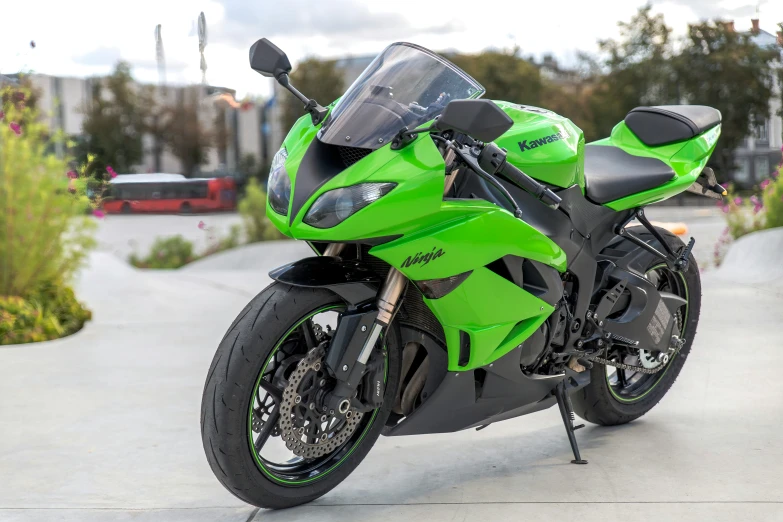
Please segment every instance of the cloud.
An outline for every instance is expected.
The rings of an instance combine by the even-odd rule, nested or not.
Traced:
[[[282,37],[286,38],[327,36],[333,41],[361,40],[368,41],[392,40],[402,33],[411,34],[411,21],[399,12],[374,12],[364,3],[359,0],[333,0],[327,1],[297,0],[287,0],[278,4],[255,2],[248,0],[226,0],[223,4],[224,9],[223,18],[214,27],[210,27],[210,40],[246,47],[260,37]],[[439,17],[436,22],[415,29],[417,33],[446,34],[462,29],[461,25],[453,21]]]
[[[730,20],[736,18],[754,17],[756,15],[757,3],[751,3],[744,4],[740,2],[730,2],[728,6],[726,2],[719,2],[715,0],[667,0],[663,2],[657,1],[653,4],[665,4],[665,3],[687,7],[700,19],[717,19]]]
[[[82,54],[73,57],[73,61],[79,65],[98,66],[112,65],[121,59],[121,50],[117,47],[106,47],[102,46]]]

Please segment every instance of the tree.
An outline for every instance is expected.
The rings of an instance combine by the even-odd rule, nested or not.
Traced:
[[[769,102],[772,95],[773,79],[772,63],[779,58],[779,52],[773,48],[761,48],[751,41],[749,34],[736,33],[732,27],[718,21],[702,23],[690,26],[684,47],[675,62],[680,86],[684,100],[691,103],[711,106],[721,111],[722,117],[721,136],[711,160],[724,176],[733,169],[733,152],[748,134],[751,127],[769,116]]]
[[[604,40],[599,42],[599,47],[604,57],[595,62],[583,56],[582,63],[592,70],[592,87],[589,101],[595,132],[600,138],[609,135],[613,127],[622,120],[629,111],[637,106],[678,103],[677,81],[671,59],[675,54],[670,36],[671,30],[665,23],[663,15],[652,15],[650,4],[640,8],[630,22],[619,22],[621,37],[617,40]]]
[[[162,155],[166,144],[167,130],[164,119],[165,112],[160,101],[160,94],[156,85],[146,85],[141,87],[140,94],[141,107],[143,108],[144,133],[151,137],[152,145],[153,167],[155,172],[161,172],[162,168]],[[165,87],[163,87],[165,96]]]
[[[541,76],[537,67],[529,61],[519,56],[519,48],[508,51],[498,51],[492,50],[470,55],[457,54],[450,57],[452,62],[478,81],[486,88],[488,98],[532,105],[540,105],[543,86]]]
[[[291,81],[296,88],[307,96],[315,99],[324,106],[339,98],[344,92],[344,81],[342,72],[333,61],[320,60],[316,58],[308,58],[298,64],[296,69],[291,76]],[[291,128],[298,118],[304,114],[303,105],[300,101],[288,92],[281,93],[282,125],[286,132]]]
[[[184,89],[182,98],[180,102],[171,107],[164,108],[164,124],[166,145],[169,149],[181,162],[183,174],[187,177],[192,176],[198,167],[208,161],[207,155],[214,142],[214,134],[206,128],[199,118],[199,104],[195,90]]]
[[[120,61],[111,76],[95,82],[90,103],[81,109],[85,115],[83,126],[85,139],[81,152],[82,160],[90,153],[96,155],[93,172],[104,172],[107,166],[112,166],[116,172],[130,172],[133,166],[139,164],[143,158],[142,136],[144,131],[144,113],[140,106],[138,93],[134,87],[129,64]]]
[[[214,143],[218,152],[218,162],[222,164],[227,164],[227,152],[231,135],[231,133],[226,123],[227,111],[225,107],[220,106],[216,106],[215,114],[213,122],[214,134]]]
[[[593,88],[587,81],[581,80],[565,86],[556,84],[548,81],[544,83],[541,106],[556,113],[568,118],[583,131],[586,141],[592,141],[606,136],[598,133],[595,124],[594,106],[592,101],[594,93]]]

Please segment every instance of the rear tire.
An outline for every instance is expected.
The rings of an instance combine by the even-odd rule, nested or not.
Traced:
[[[202,397],[201,426],[203,444],[208,461],[216,477],[230,492],[243,501],[263,508],[280,509],[307,503],[323,495],[338,485],[358,466],[374,444],[384,426],[392,408],[399,378],[399,335],[394,325],[385,332],[388,371],[383,405],[362,429],[362,435],[345,457],[324,472],[322,477],[287,483],[262,469],[251,449],[252,435],[249,431],[248,418],[260,373],[282,342],[303,319],[318,310],[345,304],[338,296],[324,289],[302,288],[273,282],[246,306],[229,329],[217,350],[209,370]]]
[[[130,214],[132,211],[130,204],[128,202],[124,202],[121,207],[121,213],[124,214]]]
[[[690,352],[698,323],[701,299],[701,291],[699,271],[695,260],[691,254],[688,271],[680,274],[686,286],[688,299],[687,316],[684,320],[684,328],[686,343],[661,372],[663,373],[647,392],[635,399],[622,399],[613,390],[608,380],[606,366],[596,363],[591,370],[591,380],[590,384],[574,393],[571,397],[575,413],[585,420],[600,425],[618,425],[627,423],[642,416],[652,409],[664,396],[675,382]],[[663,229],[655,227],[676,253],[683,246],[683,242],[675,235]],[[637,228],[634,233],[646,240],[653,238],[650,233]],[[648,270],[661,264],[660,259],[651,256]]]

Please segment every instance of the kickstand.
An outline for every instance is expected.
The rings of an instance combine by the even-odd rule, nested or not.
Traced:
[[[556,387],[553,392],[557,400],[561,414],[575,459],[570,462],[573,464],[585,464],[589,463],[581,458],[574,431],[585,426],[583,424],[576,426],[573,425],[574,415],[570,399],[566,391],[565,381],[561,381]]]

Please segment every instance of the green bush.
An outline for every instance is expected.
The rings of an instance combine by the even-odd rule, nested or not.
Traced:
[[[783,184],[780,180],[780,172],[783,162],[769,179],[763,180],[756,189],[749,197],[741,197],[730,188],[728,196],[724,201],[719,203],[726,216],[728,234],[735,239],[756,231],[783,226]]]
[[[71,288],[61,284],[45,283],[33,293],[29,300],[16,296],[0,296],[0,345],[18,344],[51,340],[75,333],[82,328],[85,322],[91,319],[91,312],[83,307],[76,299]]]
[[[43,282],[55,280],[66,281],[82,264],[89,249],[95,245],[92,236],[95,222],[84,216],[84,211],[89,205],[89,200],[69,184],[67,159],[60,159],[51,151],[47,128],[37,120],[37,114],[26,105],[9,101],[2,105],[3,118],[0,122],[0,234],[0,295],[25,297],[34,288]],[[31,94],[25,89],[18,89],[19,99],[12,96],[8,100],[23,99]],[[17,121],[25,121],[24,125],[17,127]],[[15,90],[6,86],[2,91]]]
[[[69,335],[81,329],[86,321],[92,319],[92,313],[78,301],[72,288],[61,282],[49,281],[40,284],[28,297],[28,301],[38,305],[48,314],[55,318],[62,328],[62,335]]]
[[[11,344],[17,344],[43,341],[56,338],[61,336],[62,330],[56,319],[51,315],[46,315],[41,307],[16,296],[0,297],[0,344],[4,345]]]
[[[90,313],[77,302],[68,284],[72,276],[82,265],[88,252],[95,244],[92,234],[95,227],[95,220],[84,215],[90,209],[99,214],[86,194],[86,181],[76,171],[69,171],[69,157],[58,158],[54,151],[54,143],[62,139],[60,135],[50,135],[30,100],[35,94],[23,85],[0,87],[0,177],[0,315],[0,345],[48,340],[75,332],[90,318]]]
[[[137,268],[166,269],[174,269],[179,268],[193,261],[198,258],[194,254],[193,244],[181,235],[157,238],[153,244],[150,252],[146,257],[141,258],[132,253],[129,259],[130,263]]]
[[[266,215],[266,194],[262,187],[255,179],[251,179],[247,186],[245,196],[239,203],[239,212],[242,218],[245,230],[246,238],[249,243],[286,238],[271,223]]]

